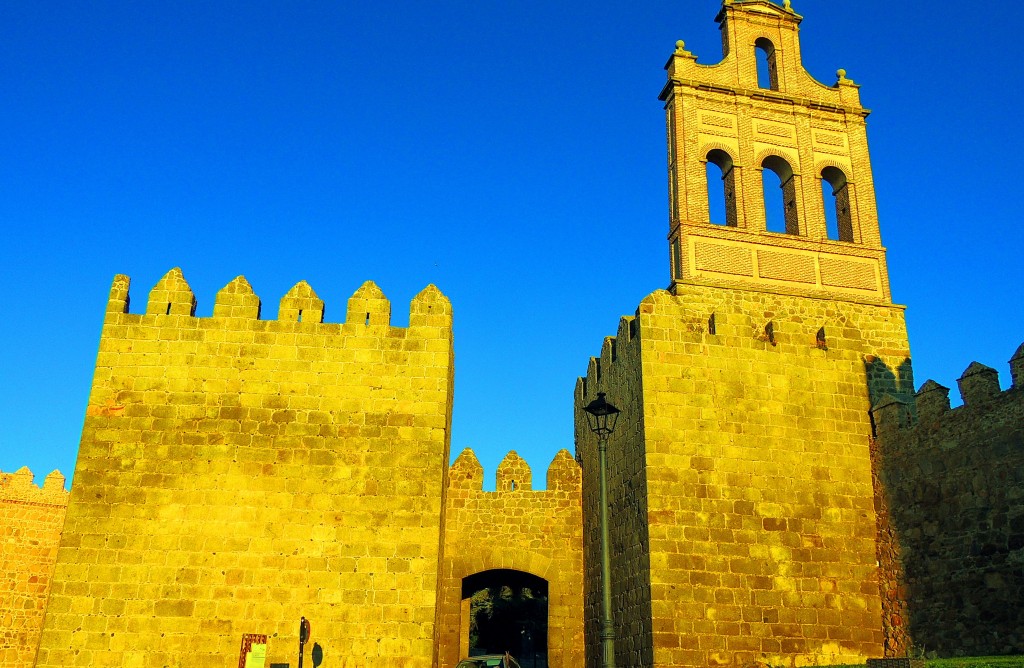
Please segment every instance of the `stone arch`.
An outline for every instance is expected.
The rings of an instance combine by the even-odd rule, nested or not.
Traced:
[[[550,595],[549,581],[531,573],[510,569],[489,569],[471,574],[461,579],[460,647],[465,648],[459,653],[469,655],[511,653],[524,668],[547,666]]]
[[[754,162],[758,169],[763,169],[763,165],[765,160],[772,157],[777,157],[786,161],[790,167],[794,175],[799,177],[801,173],[799,161],[799,155],[796,148],[781,146],[773,146],[773,147],[762,149],[756,154]]]
[[[507,549],[493,548],[477,553],[471,561],[464,562],[454,570],[453,575],[461,579],[478,572],[489,570],[514,570],[528,573],[546,580],[551,580],[553,561],[547,556],[518,547],[514,549]]]
[[[736,147],[728,145],[724,142],[711,140],[701,143],[698,153],[700,162],[704,163],[708,162],[708,154],[715,150],[721,151],[729,155],[733,163],[733,167],[743,167],[734,154],[737,153]]]
[[[854,180],[852,177],[852,164],[848,161],[843,161],[832,158],[816,158],[813,167],[815,174],[820,175],[824,169],[831,167],[839,170],[843,172],[846,178],[847,184],[854,184]]]

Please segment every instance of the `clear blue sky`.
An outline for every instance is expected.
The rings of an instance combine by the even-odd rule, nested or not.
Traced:
[[[327,321],[343,320],[346,300],[367,278],[376,281],[393,302],[394,324],[406,324],[408,301],[428,283],[436,283],[454,303],[456,372],[452,452],[475,448],[491,481],[503,453],[514,448],[529,461],[539,482],[558,448],[573,448],[571,401],[575,380],[623,315],[668,280],[664,120],[657,95],[664,81],[663,65],[679,38],[706,64],[721,57],[716,0],[436,2],[59,2],[14,0],[0,4],[0,266],[4,276],[0,293],[0,471],[29,465],[40,478],[55,467],[72,474],[109,283],[116,272],[132,277],[133,313],[144,307],[149,289],[169,268],[180,265],[198,297],[198,315],[210,316],[216,290],[244,273],[264,301],[264,317],[275,317],[279,299],[296,281],[307,279],[326,302]],[[831,85],[840,66],[859,84],[866,105],[880,216],[895,301],[906,304],[918,384],[930,377],[949,387],[973,359],[999,369],[1004,387],[1010,382],[1006,362],[1024,337],[1021,187],[1018,163],[1024,151],[1019,111],[1024,106],[1019,37],[1023,9],[1011,3],[865,3],[793,0],[802,23],[803,62],[812,75]]]

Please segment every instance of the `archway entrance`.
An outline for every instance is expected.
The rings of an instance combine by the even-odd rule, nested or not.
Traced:
[[[548,622],[548,583],[545,579],[521,571],[505,569],[494,569],[468,576],[462,580],[463,618],[462,622],[463,643],[468,642],[468,652],[470,656],[511,653],[523,668],[547,668]]]

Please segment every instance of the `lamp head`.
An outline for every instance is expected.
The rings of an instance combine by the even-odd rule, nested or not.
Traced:
[[[596,399],[592,401],[582,409],[587,413],[588,427],[600,438],[605,438],[614,431],[620,410],[605,399],[605,392],[599,392]]]

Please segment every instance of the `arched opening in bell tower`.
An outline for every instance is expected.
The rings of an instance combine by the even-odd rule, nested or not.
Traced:
[[[853,227],[847,178],[839,168],[829,166],[824,168],[821,173],[821,181],[824,212],[825,210],[827,235],[829,239],[850,242],[854,241]]]
[[[526,572],[508,569],[493,569],[471,575],[462,579],[462,622],[463,644],[468,647],[468,656],[511,653],[522,668],[546,668],[548,639],[548,581]]]
[[[779,87],[776,54],[776,49],[771,41],[763,37],[755,40],[755,57],[757,61],[757,75],[759,88],[778,91]]]
[[[706,174],[709,214],[710,223],[735,227],[737,225],[734,166],[732,156],[720,149],[713,149],[707,155]]]
[[[796,205],[797,191],[795,181],[796,176],[792,168],[786,160],[776,155],[765,157],[762,163],[762,179],[767,231],[795,235],[800,235],[800,229]]]

